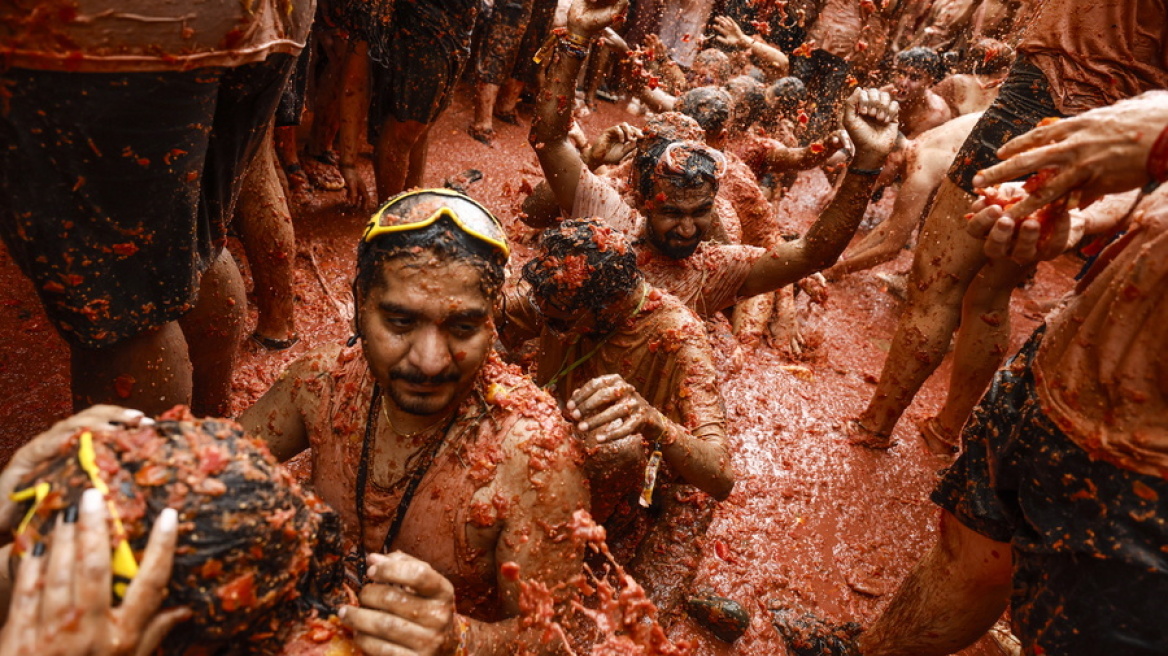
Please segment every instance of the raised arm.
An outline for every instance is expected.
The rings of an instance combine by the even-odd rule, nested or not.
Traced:
[[[867,207],[876,178],[896,141],[898,127],[897,118],[899,106],[887,93],[874,89],[857,89],[848,100],[844,108],[843,123],[856,149],[856,154],[835,197],[816,223],[799,239],[775,246],[755,264],[739,291],[739,297],[748,297],[774,290],[798,280],[833,264],[855,233]]]
[[[714,40],[726,46],[748,51],[750,55],[760,63],[772,69],[778,76],[787,76],[789,69],[789,58],[780,49],[769,44],[755,36],[747,36],[735,21],[727,16],[718,16],[714,18],[713,28],[717,35]]]
[[[589,46],[603,29],[609,26],[625,11],[627,0],[574,0],[568,15],[567,26],[563,32],[554,30],[549,52],[540,51],[545,59],[544,82],[537,97],[535,118],[533,122],[530,138],[545,176],[557,202],[564,211],[571,211],[584,161],[569,139],[571,112],[575,97],[575,84]]]

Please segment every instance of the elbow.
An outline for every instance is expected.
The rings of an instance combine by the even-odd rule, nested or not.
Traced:
[[[718,477],[706,492],[717,501],[721,502],[726,500],[732,492],[735,484],[734,474],[730,473],[727,475]]]
[[[704,491],[706,492],[717,501],[724,501],[729,497],[732,492],[736,482],[736,478],[728,453],[722,460],[721,465]]]

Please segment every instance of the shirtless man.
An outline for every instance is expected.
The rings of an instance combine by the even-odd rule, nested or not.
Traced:
[[[559,207],[570,217],[600,217],[635,240],[639,266],[651,284],[676,296],[705,318],[741,299],[778,289],[830,265],[846,245],[862,217],[877,172],[895,140],[897,105],[884,92],[857,89],[845,108],[843,120],[857,148],[855,159],[831,205],[803,237],[765,249],[750,246],[720,245],[703,241],[711,229],[718,186],[726,167],[725,158],[717,151],[697,142],[658,140],[639,152],[633,164],[633,199],[636,207],[629,207],[616,189],[590,171],[568,139],[569,116],[558,107],[564,99],[572,98],[574,83],[581,64],[577,43],[588,43],[624,9],[622,2],[576,0],[569,11],[567,36],[556,37],[530,138]]]
[[[703,323],[680,300],[649,285],[637,269],[635,254],[621,234],[598,219],[570,219],[543,233],[539,250],[523,269],[524,288],[509,290],[500,335],[510,347],[538,337],[538,354],[533,378],[556,398],[563,410],[574,421],[590,455],[586,468],[594,490],[592,514],[607,527],[609,544],[663,612],[672,613],[694,573],[691,565],[698,552],[696,541],[711,520],[714,505],[705,494],[694,495],[695,487],[719,502],[728,496],[735,482],[725,430],[724,406],[716,385],[716,370]],[[657,473],[656,487],[643,485],[647,468]]]
[[[951,119],[953,114],[945,100],[932,91],[932,87],[943,78],[943,66],[940,58],[935,51],[920,46],[898,53],[892,85],[884,87],[900,104],[901,110],[900,116],[901,132],[906,138],[910,139]]]
[[[966,293],[972,281],[980,276],[980,289],[1009,288],[1024,279],[1030,268],[1006,259],[987,261],[981,243],[964,233],[965,217],[974,198],[974,174],[998,161],[996,149],[1011,137],[1027,131],[1046,118],[1077,113],[1151,89],[1168,87],[1168,66],[1159,55],[1168,45],[1159,31],[1153,44],[1141,26],[1165,24],[1168,15],[1162,5],[1131,1],[1049,0],[1038,13],[1018,49],[1018,59],[993,105],[984,114],[955,158],[922,228],[907,289],[909,305],[900,320],[876,389],[867,407],[850,427],[853,441],[870,447],[889,448],[893,429],[921,386],[941,361],[960,322],[954,358],[977,364],[980,379],[965,382],[983,389],[1007,351],[1009,313],[999,294],[981,298]],[[943,426],[945,442],[955,443],[960,425]],[[1099,25],[1116,25],[1118,29],[1100,32]],[[1048,199],[1048,193],[1038,193],[1039,200]]]
[[[356,551],[358,575],[364,570],[364,555],[401,551],[427,564],[437,573],[430,585],[414,591],[437,614],[459,613],[443,628],[471,654],[512,654],[523,648],[551,654],[560,648],[554,639],[545,645],[540,630],[519,627],[519,582],[501,573],[516,563],[524,579],[545,583],[562,602],[570,595],[565,584],[581,573],[581,548],[564,533],[574,511],[588,506],[587,484],[576,463],[579,455],[554,401],[516,370],[503,364],[491,349],[496,336],[492,319],[509,250],[502,227],[482,206],[452,191],[432,190],[406,193],[385,206],[372,220],[358,249],[358,270],[354,285],[358,347],[326,346],[295,361],[272,388],[240,418],[249,432],[264,438],[283,461],[311,447],[313,489],[342,515],[347,539]],[[375,583],[364,587],[361,608],[346,615],[366,653],[389,653],[389,642],[408,646],[409,629],[381,619],[378,611],[412,617],[402,606],[401,592]]]
[[[964,431],[965,452],[946,473],[931,497],[942,509],[938,541],[903,582],[881,616],[865,631],[833,631],[813,618],[782,610],[775,619],[797,656],[839,654],[936,656],[954,653],[975,642],[1010,606],[1010,621],[1025,654],[1152,656],[1168,652],[1164,606],[1148,602],[1168,595],[1168,560],[1162,547],[1168,540],[1161,507],[1168,492],[1168,390],[1162,385],[1168,370],[1162,347],[1168,334],[1168,205],[1162,196],[1128,226],[1128,234],[1108,247],[1061,309],[998,374]],[[967,228],[990,257],[1026,261],[1051,258],[1075,244],[1083,234],[1107,234],[1123,223],[1076,224],[1066,213],[1043,242],[1038,221],[1026,218],[1035,208],[1073,192],[1086,199],[1168,180],[1168,93],[1153,92],[1034,131],[1007,144],[1002,153],[1008,160],[982,173],[980,183],[1000,183],[1054,165],[1066,173],[1039,198],[1030,197],[1006,211],[990,206],[975,215]]]

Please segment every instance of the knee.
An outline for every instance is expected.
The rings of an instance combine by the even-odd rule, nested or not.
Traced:
[[[962,573],[967,585],[987,595],[1008,595],[1011,587],[1013,571],[1012,552],[1010,544],[996,541],[966,526],[948,511],[943,511],[940,522],[940,540],[937,550],[946,563],[956,571]]]

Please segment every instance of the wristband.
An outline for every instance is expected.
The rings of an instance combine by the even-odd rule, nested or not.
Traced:
[[[466,642],[466,637],[469,630],[469,622],[462,616],[456,614],[455,619],[458,642],[454,652],[454,656],[469,656],[470,652]]]
[[[1161,132],[1150,150],[1146,164],[1146,169],[1149,176],[1152,180],[1158,183],[1168,182],[1168,125]]]
[[[880,169],[866,169],[854,167],[848,167],[847,171],[858,175],[869,176],[875,177],[880,175],[883,171]]]

